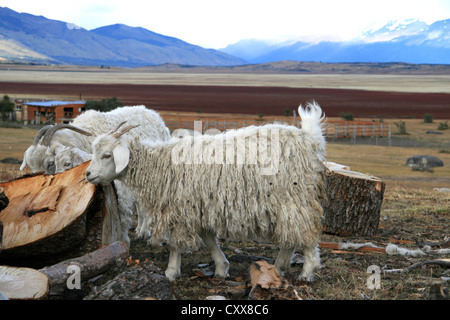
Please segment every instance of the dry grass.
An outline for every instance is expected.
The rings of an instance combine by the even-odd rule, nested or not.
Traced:
[[[65,67],[50,71],[37,67],[26,70],[3,70],[0,74],[0,81],[17,82],[62,83],[101,83],[105,84],[124,83],[132,84],[203,85],[248,86],[274,86],[289,87],[322,88],[351,89],[385,91],[412,92],[437,92],[450,93],[450,75],[379,75],[357,74],[291,74],[237,73],[204,73],[150,72],[115,68],[101,71],[83,68],[74,68],[68,71]]]
[[[24,152],[31,144],[35,136],[38,131],[38,129],[29,128],[25,127],[19,127],[17,128],[0,128],[0,160],[5,158],[9,158],[22,159]]]

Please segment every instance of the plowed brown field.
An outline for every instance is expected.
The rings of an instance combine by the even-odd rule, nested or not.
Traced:
[[[355,117],[374,118],[405,118],[409,117],[422,118],[425,113],[431,113],[435,119],[450,119],[450,94],[442,93],[426,93],[390,92],[338,89],[306,88],[246,86],[170,85],[126,84],[69,84],[0,82],[0,92],[12,95],[41,95],[53,97],[66,97],[70,99],[77,99],[81,97],[86,100],[92,100],[116,97],[126,105],[135,105],[142,104],[160,111],[200,112],[217,113],[233,113],[273,115],[283,115],[287,108],[294,110],[301,104],[314,100],[320,104],[327,116],[336,117],[342,112],[351,112]]]

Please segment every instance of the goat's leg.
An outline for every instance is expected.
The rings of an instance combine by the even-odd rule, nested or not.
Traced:
[[[290,267],[291,257],[293,253],[294,249],[292,248],[281,248],[275,262],[275,266],[277,270],[282,275],[282,271]]]
[[[228,277],[229,263],[221,249],[219,248],[215,234],[207,231],[200,232],[200,236],[205,244],[208,248],[215,263],[215,272],[214,277],[219,278],[224,278]]]
[[[303,247],[303,252],[305,260],[302,273],[300,277],[300,279],[309,281],[313,281],[314,277],[314,273],[320,266],[320,254],[319,249],[317,244],[313,245]]]
[[[170,247],[169,250],[170,250],[168,266],[165,272],[166,277],[168,277],[170,281],[174,281],[177,277],[181,275],[181,253],[179,249]]]

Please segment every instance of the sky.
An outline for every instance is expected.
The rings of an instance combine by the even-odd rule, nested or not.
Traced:
[[[244,39],[272,39],[278,41],[297,39],[323,39],[340,41],[353,39],[364,31],[385,25],[390,20],[416,19],[427,23],[450,18],[450,0],[271,0],[188,0],[139,0],[75,0],[71,1],[51,0],[0,0],[0,6],[9,8],[13,10],[43,16],[49,19],[59,20],[75,24],[88,30],[103,26],[119,23],[134,27],[142,27],[157,33],[178,38],[184,41],[207,48],[220,49]]]

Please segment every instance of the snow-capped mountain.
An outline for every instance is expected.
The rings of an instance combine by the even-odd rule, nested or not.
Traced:
[[[406,36],[412,36],[420,33],[425,31],[429,26],[425,23],[418,20],[412,19],[403,21],[397,20],[389,21],[387,24],[380,27],[375,26],[363,32],[361,36],[358,39],[364,42],[371,42],[390,41],[396,38]]]
[[[283,60],[306,61],[337,62],[400,62],[424,64],[450,64],[450,19],[436,22],[430,25],[420,21],[411,19],[404,21],[392,21],[382,26],[376,26],[363,32],[360,37],[344,42],[322,41],[313,43],[305,41],[289,42],[274,44],[263,40],[244,40],[226,47],[222,51],[241,58],[253,63],[263,63]]]

